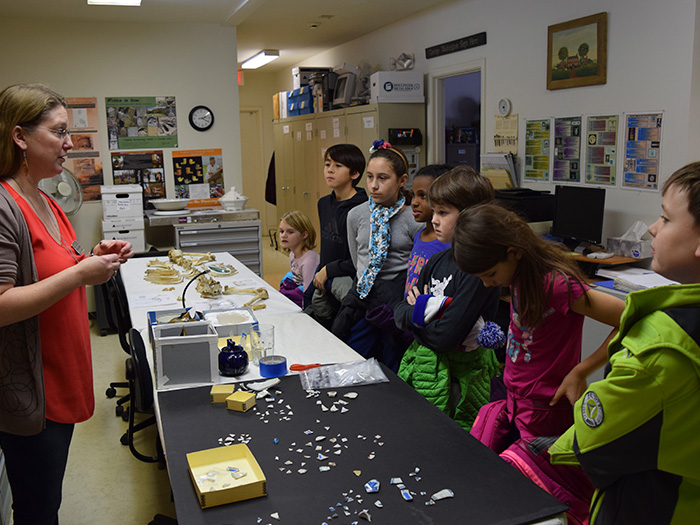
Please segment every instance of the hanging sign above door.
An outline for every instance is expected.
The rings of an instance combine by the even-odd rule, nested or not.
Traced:
[[[483,32],[431,47],[425,49],[426,57],[428,59],[434,58],[448,54],[487,44],[487,32]]]

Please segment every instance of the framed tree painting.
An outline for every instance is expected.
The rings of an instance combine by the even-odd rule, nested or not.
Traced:
[[[551,90],[601,84],[605,84],[607,79],[607,12],[600,13],[554,25],[548,26],[547,88]]]

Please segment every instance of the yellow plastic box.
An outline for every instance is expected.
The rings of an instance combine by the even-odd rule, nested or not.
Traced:
[[[236,384],[221,384],[212,386],[210,393],[210,403],[225,403],[227,398],[236,391]]]
[[[266,478],[253,454],[245,444],[236,444],[231,446],[208,449],[187,454],[188,468],[201,508],[207,508],[226,504],[267,495]]]
[[[237,391],[230,395],[226,399],[226,409],[244,412],[256,405],[256,398],[254,393],[249,392]]]

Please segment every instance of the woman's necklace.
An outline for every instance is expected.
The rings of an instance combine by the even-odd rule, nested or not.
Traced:
[[[59,244],[63,245],[62,238],[57,219],[47,203],[45,198],[43,198],[37,189],[37,195],[42,203],[43,214],[24,190],[21,184],[14,178],[12,178],[13,183],[19,190],[26,202],[28,202],[31,207],[42,222],[53,239]]]
[[[59,224],[45,197],[42,196],[40,191],[37,189],[38,198],[42,201],[42,208],[45,214],[43,218],[39,210],[24,191],[20,183],[16,179],[11,178],[14,185],[18,188],[24,199],[30,206],[42,222],[53,239],[69,254],[77,265],[78,261],[73,252],[81,254],[82,250],[78,246],[76,241],[70,246],[68,246],[60,232]]]

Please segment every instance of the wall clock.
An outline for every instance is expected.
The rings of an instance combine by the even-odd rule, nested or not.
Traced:
[[[498,110],[500,115],[504,117],[508,115],[510,115],[509,114],[511,110],[511,102],[507,99],[504,98],[499,101],[498,106]]]
[[[189,123],[196,131],[205,131],[211,128],[214,123],[214,114],[208,107],[201,105],[197,105],[189,112]]]

